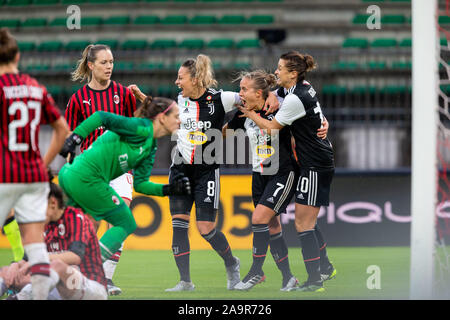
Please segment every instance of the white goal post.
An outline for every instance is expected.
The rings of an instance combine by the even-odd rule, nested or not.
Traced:
[[[438,99],[438,55],[439,37],[437,25],[437,0],[412,0],[412,136],[411,211],[412,218],[411,227],[411,257],[410,280],[410,299],[433,299],[435,234],[435,213],[437,201],[437,155]]]

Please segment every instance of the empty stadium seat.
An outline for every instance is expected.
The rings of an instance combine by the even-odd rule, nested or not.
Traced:
[[[242,39],[236,43],[236,48],[242,49],[247,48],[258,48],[262,45],[260,45],[260,40],[258,39]]]
[[[197,15],[193,17],[189,20],[190,25],[191,24],[212,24],[216,23],[217,20],[215,16],[207,15]]]
[[[234,45],[234,41],[231,39],[223,38],[220,38],[216,39],[212,39],[207,45],[208,48],[212,48],[216,49],[220,48],[221,49],[229,49],[233,47]]]
[[[102,17],[93,17],[95,16],[88,17],[84,17],[82,16],[80,20],[81,26],[98,26],[102,24]]]
[[[218,23],[221,24],[241,24],[245,22],[246,20],[245,16],[241,15],[223,15],[222,17],[218,19]]]
[[[88,40],[71,40],[73,41],[69,41],[65,46],[65,49],[69,51],[83,51],[91,42]]]
[[[63,48],[63,44],[61,41],[55,40],[53,41],[44,41],[40,43],[37,47],[37,50],[40,51],[45,52],[49,51],[54,52],[59,51]]]
[[[103,44],[108,46],[112,49],[110,50],[114,50],[118,48],[119,41],[115,39],[97,39],[97,41],[95,41],[95,44]]]
[[[54,27],[59,27],[66,26],[67,24],[67,17],[56,17],[48,23],[49,26]]]
[[[148,44],[147,40],[143,39],[127,39],[129,40],[125,40],[121,45],[121,48],[124,50],[141,50],[147,48]]]
[[[104,19],[103,22],[104,25],[125,25],[129,24],[130,20],[130,17],[128,16],[111,16],[109,17]]]
[[[28,18],[22,22],[20,26],[23,27],[43,27],[47,25],[47,19],[43,18]]]
[[[372,48],[392,48],[397,46],[397,40],[393,38],[377,38],[372,41],[370,45],[371,45]]]
[[[34,42],[28,41],[19,41],[18,44],[19,50],[23,52],[30,51],[34,50],[36,46]]]
[[[177,44],[175,40],[173,39],[157,39],[153,41],[150,47],[153,49],[167,49],[176,48]]]
[[[151,25],[156,24],[160,22],[160,18],[158,16],[154,15],[146,15],[144,16],[137,16],[133,22],[134,24],[139,25]]]
[[[188,20],[186,16],[182,15],[169,15],[161,19],[161,24],[171,25],[174,24],[184,24],[188,22]]]
[[[345,48],[366,48],[369,46],[369,42],[367,39],[363,38],[348,38],[346,39],[345,39],[342,45]]]
[[[205,43],[203,39],[183,39],[178,46],[179,48],[194,49],[200,49],[204,47]]]
[[[248,18],[247,23],[252,24],[270,24],[274,22],[274,17],[271,15],[253,15]]]
[[[20,23],[20,19],[6,19],[4,20],[0,20],[0,27],[14,28],[19,27]]]

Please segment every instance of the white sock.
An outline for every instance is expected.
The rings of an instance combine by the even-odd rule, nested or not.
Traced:
[[[6,286],[4,282],[4,279],[0,277],[0,298],[7,290]]]
[[[105,277],[112,280],[115,270],[117,266],[117,262],[109,259],[103,263],[103,268],[105,273]]]
[[[50,276],[49,258],[45,243],[41,242],[42,243],[34,243],[28,244],[24,246],[24,251],[28,257],[28,261],[31,267],[31,276],[32,292],[32,296],[34,300],[43,300],[47,299],[50,288],[52,284],[52,280]]]

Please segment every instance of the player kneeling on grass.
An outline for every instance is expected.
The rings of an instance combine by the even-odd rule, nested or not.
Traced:
[[[71,163],[64,164],[59,173],[59,182],[65,193],[69,196],[70,200],[98,221],[105,220],[113,226],[105,232],[100,241],[100,245],[102,260],[105,261],[115,253],[127,237],[134,232],[137,226],[130,209],[109,184],[109,182],[126,172],[132,170],[134,178],[133,186],[136,192],[148,195],[160,196],[190,194],[190,186],[189,179],[181,175],[174,178],[171,183],[166,185],[154,183],[149,181],[156,151],[156,139],[173,133],[178,129],[180,124],[178,108],[176,102],[170,99],[159,97],[153,98],[147,97],[136,112],[134,118],[125,117],[106,112],[98,111],[80,124],[66,141],[60,154],[65,157],[74,155],[75,149],[89,133],[101,126],[108,130],[93,143],[90,149],[86,150]]]
[[[107,299],[106,280],[103,270],[97,236],[92,222],[81,210],[70,207],[65,207],[61,188],[51,182],[48,204],[45,232],[45,242],[49,253],[51,272],[54,287],[50,292],[49,299],[80,300],[102,300]],[[8,289],[20,292],[7,298],[11,299],[26,300],[31,299],[31,281],[30,266],[27,261],[23,260],[0,269],[0,297]]]

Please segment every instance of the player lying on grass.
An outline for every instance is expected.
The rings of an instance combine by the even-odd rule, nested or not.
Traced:
[[[45,241],[49,255],[54,288],[50,292],[50,299],[87,300],[107,299],[106,284],[97,236],[92,222],[81,210],[65,206],[61,188],[55,184],[51,182],[48,203],[45,233]],[[30,266],[27,261],[22,260],[0,269],[0,297],[8,289],[15,291],[21,291],[16,295],[11,295],[8,299],[30,300],[31,294]]]
[[[108,131],[101,135],[92,145],[90,149],[86,150],[71,163],[64,164],[59,173],[59,183],[64,191],[69,197],[70,202],[80,207],[97,221],[104,220],[114,226],[107,230],[100,240],[100,245],[102,260],[106,260],[116,252],[127,237],[134,232],[137,226],[130,209],[109,184],[110,181],[128,171],[133,170],[135,191],[147,195],[164,196],[178,194],[190,194],[190,186],[189,179],[181,175],[174,178],[171,183],[166,185],[154,183],[149,181],[156,151],[156,139],[171,134],[177,130],[180,124],[178,107],[173,100],[160,97],[147,97],[136,112],[134,118],[125,117],[106,112],[98,111],[80,124],[66,141],[60,154],[66,158],[69,154],[72,160],[76,146],[80,144],[86,136],[100,126],[104,126]]]

